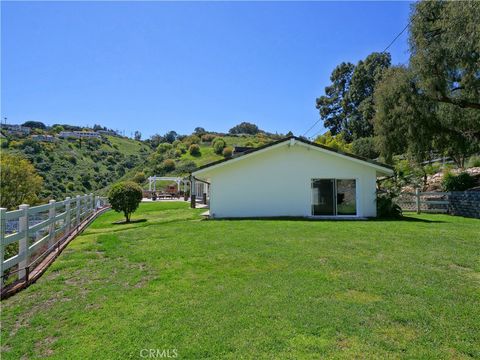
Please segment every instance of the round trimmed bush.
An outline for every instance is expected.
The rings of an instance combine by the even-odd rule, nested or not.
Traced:
[[[196,144],[191,144],[189,148],[189,152],[192,156],[196,156],[200,155],[200,147]]]
[[[168,143],[162,143],[158,145],[157,150],[156,148],[157,153],[162,154],[166,153],[168,150],[172,149],[172,144]]]
[[[167,159],[162,162],[162,167],[164,171],[169,172],[175,170],[175,161],[171,159]]]
[[[215,153],[218,154],[222,154],[224,147],[225,149],[226,143],[224,139],[222,139],[224,138],[218,137],[213,140],[212,145],[213,148]]]
[[[137,184],[131,181],[125,181],[113,185],[109,192],[108,197],[109,202],[113,210],[117,212],[123,212],[127,224],[130,222],[131,214],[136,211],[141,201],[143,196],[143,192],[141,187]]]
[[[233,154],[233,148],[229,146],[230,147],[225,147],[222,152],[222,155],[226,158],[230,158]]]

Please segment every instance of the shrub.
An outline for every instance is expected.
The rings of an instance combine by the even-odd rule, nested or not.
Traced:
[[[188,147],[189,147],[193,144],[199,144],[200,142],[200,138],[196,135],[191,135],[183,139],[183,143]]]
[[[213,148],[215,153],[218,154],[222,154],[224,147],[225,149],[226,143],[224,139],[222,139],[224,138],[218,137],[213,140],[212,145]]]
[[[467,166],[468,168],[475,167],[480,167],[480,156],[471,156],[469,160]]]
[[[143,172],[138,172],[134,175],[133,180],[134,182],[140,184],[144,183],[146,179],[145,173]]]
[[[368,159],[374,159],[378,157],[379,153],[376,148],[374,138],[372,137],[368,137],[364,138],[361,138],[354,141],[352,143],[351,149],[354,154],[361,156]]]
[[[182,154],[182,151],[178,149],[175,149],[173,155],[176,158],[180,158]]]
[[[123,212],[126,222],[129,223],[130,221],[131,215],[138,207],[142,199],[143,194],[140,186],[133,182],[128,181],[122,182],[113,185],[109,192],[108,197],[109,202],[113,210],[117,212]]]
[[[214,134],[203,134],[201,138],[202,142],[206,142],[208,143],[213,141],[216,137]]]
[[[68,161],[73,164],[77,164],[77,160],[75,156],[73,155],[68,155],[67,158]]]
[[[66,187],[69,191],[73,191],[75,188],[75,184],[72,182],[68,182]]]
[[[233,148],[229,146],[223,149],[222,154],[225,158],[230,158],[232,156],[233,152]]]
[[[429,164],[425,166],[424,165],[424,170],[427,175],[433,175],[437,173],[441,170],[442,166],[440,163],[432,163],[434,164]]]
[[[395,202],[392,194],[386,193],[377,195],[377,217],[384,218],[398,218],[402,216],[402,210],[400,206]]]
[[[171,149],[172,149],[172,144],[168,143],[162,143],[158,145],[157,150],[156,148],[157,153],[162,154],[166,152]]]
[[[162,168],[165,172],[169,172],[175,170],[175,161],[171,159],[167,159],[163,161],[161,166]]]
[[[180,150],[182,154],[183,154],[187,152],[187,148],[186,145],[180,142],[177,146],[177,148],[176,146],[177,150]]]
[[[444,176],[442,180],[442,186],[445,191],[464,191],[474,186],[475,182],[472,176],[465,172],[455,175],[449,172],[447,172]]]
[[[176,168],[175,174],[185,174],[193,172],[197,167],[194,161],[189,160],[179,164]]]
[[[189,152],[192,156],[196,156],[200,155],[200,147],[196,144],[191,144],[189,148]]]

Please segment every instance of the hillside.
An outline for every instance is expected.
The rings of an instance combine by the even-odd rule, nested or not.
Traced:
[[[172,143],[161,143],[156,147],[156,151],[151,154],[143,170],[145,176],[151,175],[166,176],[184,176],[198,167],[230,156],[222,154],[222,151],[216,153],[213,145],[215,138],[221,138],[224,142],[224,148],[232,150],[237,146],[259,147],[276,139],[280,136],[274,135],[268,135],[263,133],[255,135],[249,135],[245,134],[239,135],[232,135],[208,133],[202,136],[190,135],[177,140]],[[192,153],[189,148],[193,144],[197,145],[199,150],[198,153]],[[144,188],[147,186],[147,182],[143,182]]]
[[[43,198],[59,198],[97,191],[107,186],[134,171],[136,167],[143,165],[151,151],[149,146],[139,141],[113,136],[103,136],[99,139],[78,140],[68,139],[58,139],[54,142],[40,142],[29,139],[19,139],[13,140],[2,150],[8,153],[20,154],[31,162],[44,180],[44,189],[40,195]]]
[[[151,139],[141,141],[123,137],[103,134],[94,138],[59,137],[52,128],[43,129],[32,129],[32,133],[27,135],[9,134],[0,140],[2,149],[6,153],[19,155],[30,161],[43,179],[43,189],[39,195],[42,202],[50,198],[62,199],[67,196],[74,196],[78,194],[94,192],[101,194],[106,194],[111,184],[121,180],[135,180],[145,188],[149,187],[147,177],[151,175],[168,176],[185,176],[198,167],[231,156],[222,152],[225,148],[232,151],[235,146],[257,147],[278,139],[279,135],[267,134],[262,132],[255,135],[241,134],[229,134],[206,132],[188,135],[176,135],[173,139],[166,136],[160,136],[156,142]],[[219,137],[223,143],[222,147],[215,152],[213,144]],[[192,152],[190,148],[194,143],[198,148],[198,152]],[[48,140],[38,138],[38,136],[49,136]],[[82,129],[82,131],[92,131],[92,129]],[[61,128],[70,128],[68,124]],[[162,183],[157,186],[167,185]]]

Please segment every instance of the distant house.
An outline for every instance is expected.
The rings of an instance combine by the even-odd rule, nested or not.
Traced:
[[[31,130],[29,127],[25,127],[20,125],[16,125],[2,124],[1,129],[5,131],[7,134],[17,136],[25,136],[30,134]]]
[[[100,138],[101,136],[97,132],[91,131],[61,131],[58,135],[58,137],[66,139],[67,138]]]
[[[55,137],[51,135],[32,135],[32,140],[42,142],[53,142],[55,141]]]
[[[191,173],[192,189],[197,189],[200,183],[208,183],[209,213],[212,218],[264,217],[279,217],[283,216],[306,217],[360,218],[376,216],[376,180],[378,176],[389,176],[393,174],[393,169],[386,165],[350,154],[342,153],[331,148],[308,141],[302,138],[291,136],[255,149],[249,150],[235,157],[208,164]]]

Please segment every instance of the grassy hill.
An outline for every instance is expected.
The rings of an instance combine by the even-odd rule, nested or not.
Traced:
[[[184,176],[198,167],[224,158],[222,154],[215,153],[212,142],[215,137],[221,137],[225,143],[225,147],[246,146],[257,147],[272,141],[277,137],[273,135],[267,135],[263,133],[255,135],[233,135],[210,133],[201,137],[194,135],[182,136],[171,144],[167,143],[154,144],[150,141],[141,141],[115,136],[103,136],[99,139],[58,139],[54,142],[43,142],[35,141],[29,137],[25,138],[11,137],[0,141],[3,152],[19,155],[29,160],[34,166],[40,176],[44,179],[43,189],[39,196],[44,200],[51,198],[61,199],[79,194],[94,192],[100,194],[106,194],[110,185],[121,180],[133,180],[137,174],[141,173],[140,179],[151,175],[168,176]],[[198,154],[193,154],[188,150],[192,143],[198,144],[200,150]],[[148,187],[147,181],[138,180],[144,188]],[[157,188],[168,184],[157,184]]]
[[[41,142],[36,142],[30,139],[13,139],[3,151],[10,153],[19,154],[31,161],[44,180],[44,189],[40,195],[44,198],[50,197],[59,199],[76,194],[94,192],[99,190],[135,171],[136,167],[143,166],[152,149],[144,143],[130,139],[111,136],[106,136],[99,139],[81,140],[65,140],[59,139],[53,143]]]
[[[153,152],[145,166],[144,171],[145,175],[172,176],[184,176],[197,167],[226,158],[221,154],[216,153],[212,145],[213,134],[207,142],[204,137],[200,138],[191,136],[185,137],[181,141],[177,140],[172,144],[160,144],[155,152]],[[244,146],[257,147],[266,144],[275,140],[277,136],[268,136],[264,134],[258,134],[256,135],[217,135],[224,140],[226,147]],[[199,154],[193,154],[188,150],[193,140],[199,147]],[[144,183],[144,187],[148,186]]]

